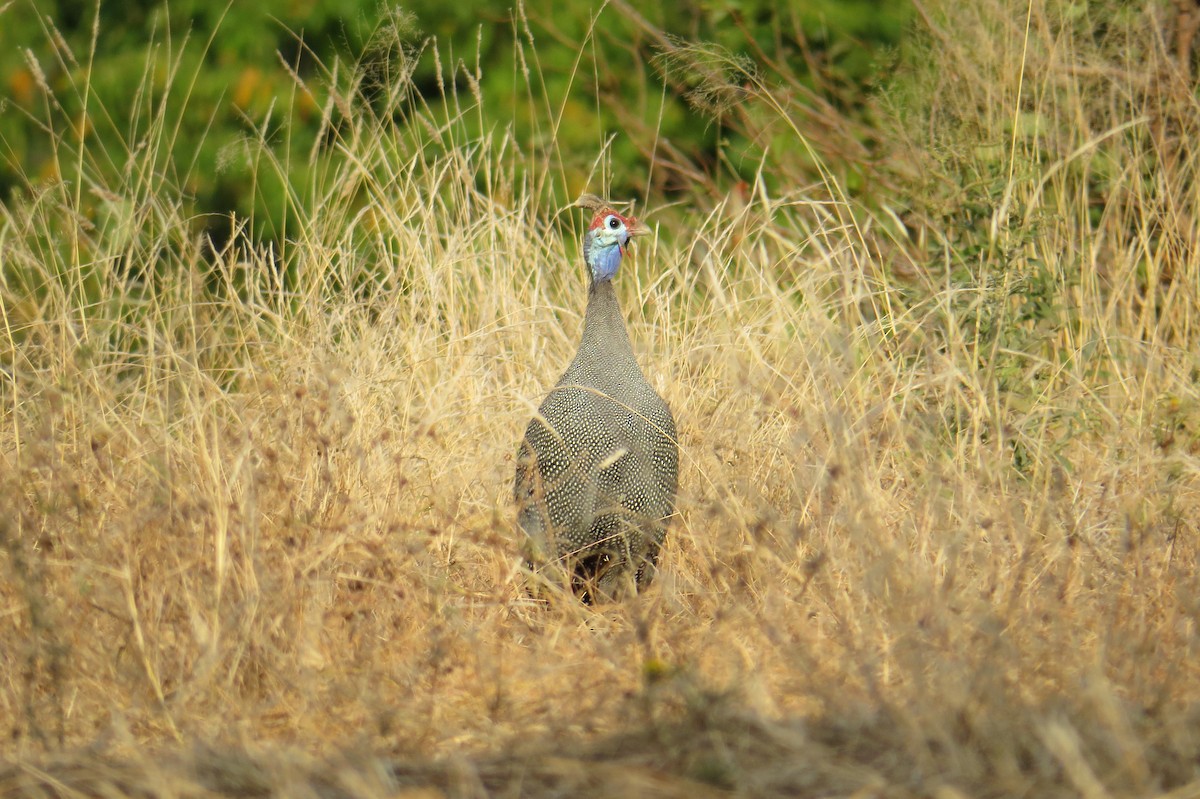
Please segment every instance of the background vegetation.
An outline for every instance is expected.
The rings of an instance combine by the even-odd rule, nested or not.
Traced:
[[[0,790],[40,796],[140,794],[497,795],[1193,796],[1200,787],[1197,537],[1200,424],[1197,59],[1192,43],[1200,15],[1191,2],[920,2],[857,15],[833,2],[774,14],[765,2],[638,10],[619,1],[540,17],[528,8],[468,30],[450,8],[368,14],[327,4],[225,10],[149,5],[116,18],[13,3],[0,9],[9,97],[0,116],[5,167],[0,256],[0,714],[9,726]],[[676,412],[683,456],[680,506],[657,584],[634,601],[596,608],[525,593],[509,498],[515,442],[538,399],[572,355],[582,318],[581,215],[564,205],[583,189],[634,199],[657,233],[622,272],[618,288],[645,368]]]
[[[400,134],[417,124],[389,93],[402,89],[435,104],[456,93],[468,94],[481,117],[508,130],[524,151],[557,164],[542,189],[554,203],[579,193],[597,153],[608,146],[623,169],[612,178],[614,191],[647,197],[649,191],[683,193],[694,183],[730,175],[753,179],[765,143],[724,119],[733,108],[730,97],[700,98],[705,69],[728,69],[714,60],[700,70],[664,59],[667,41],[704,41],[786,63],[797,83],[844,111],[864,117],[863,91],[911,12],[901,0],[820,1],[777,12],[770,2],[616,4],[597,18],[590,3],[558,3],[551,9],[500,6],[487,2],[382,4],[320,0],[217,4],[146,0],[124,4],[14,3],[7,8],[0,34],[0,76],[10,91],[0,129],[10,153],[0,165],[0,196],[9,197],[25,183],[49,177],[72,159],[58,158],[60,148],[75,146],[46,135],[45,103],[55,104],[75,141],[82,136],[95,169],[111,182],[144,158],[147,138],[157,124],[171,126],[171,147],[157,153],[152,163],[200,213],[197,224],[222,242],[230,235],[230,213],[254,219],[253,236],[278,240],[313,210],[287,190],[338,159],[336,136],[348,123],[334,99],[356,82],[374,113],[395,115]],[[263,174],[238,146],[247,136],[267,148],[271,158],[285,165],[286,180]],[[698,103],[714,115],[695,114],[688,100]],[[648,164],[656,157],[663,163],[656,172]]]

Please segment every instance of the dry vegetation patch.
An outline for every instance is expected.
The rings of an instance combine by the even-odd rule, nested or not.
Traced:
[[[1104,193],[1090,196],[1079,144],[1010,139],[1012,147],[1068,151],[1061,163],[1026,153],[1033,176],[1000,175],[1008,215],[974,265],[997,264],[978,280],[960,280],[949,227],[938,245],[888,234],[899,215],[858,209],[831,186],[776,197],[762,184],[699,215],[669,210],[617,282],[636,348],[679,423],[682,495],[657,583],[634,601],[594,608],[526,593],[510,500],[515,444],[533,407],[570,358],[582,321],[585,276],[575,248],[579,224],[554,215],[487,146],[434,148],[398,159],[385,122],[366,121],[310,222],[278,252],[236,241],[220,253],[195,241],[177,203],[139,184],[108,189],[149,196],[166,239],[117,234],[81,222],[66,182],[4,209],[0,411],[0,711],[12,760],[0,773],[0,790],[28,795],[781,795],[1194,795],[1200,782],[1197,538],[1200,425],[1194,294],[1200,278],[1194,239],[1196,138],[1173,138],[1168,192],[1143,171],[1105,172]],[[1042,114],[1074,74],[1034,47]],[[1157,134],[1121,139],[1142,168],[1153,168]],[[1039,290],[1070,314],[1029,315],[1026,299]],[[1172,99],[1171,124],[1195,132],[1195,111]],[[1116,140],[1124,105],[1087,142]],[[879,259],[880,241],[903,262],[903,277]],[[1047,22],[1035,45],[1070,33]],[[954,51],[988,68],[992,53]]]

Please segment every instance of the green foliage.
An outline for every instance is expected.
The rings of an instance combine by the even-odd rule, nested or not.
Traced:
[[[286,232],[285,185],[256,183],[229,150],[248,134],[260,129],[283,162],[314,147],[321,120],[316,96],[297,90],[297,83],[351,53],[358,54],[377,19],[362,16],[357,3],[320,0],[298,4],[284,0],[267,0],[255,4],[161,3],[102,4],[83,10],[73,3],[33,9],[25,2],[7,6],[0,32],[0,76],[9,90],[0,121],[5,156],[0,163],[0,197],[58,179],[86,182],[92,189],[123,184],[130,172],[151,164],[155,175],[178,196],[194,201],[201,227],[222,241],[229,233],[228,213],[259,219],[259,232],[269,238]],[[96,220],[105,214],[104,202],[81,198],[80,212]],[[290,29],[283,21],[289,17],[303,21]]]
[[[0,78],[7,91],[0,115],[0,198],[58,179],[78,181],[81,160],[94,157],[90,179],[111,186],[146,160],[141,152],[155,142],[153,167],[162,180],[195,205],[197,227],[221,245],[233,230],[230,213],[247,220],[259,241],[279,240],[294,231],[299,207],[314,201],[305,188],[336,141],[339,127],[331,100],[357,82],[362,91],[379,92],[400,85],[397,64],[425,102],[455,93],[484,128],[508,120],[519,147],[557,161],[558,185],[546,188],[559,199],[588,189],[598,153],[606,152],[603,181],[616,197],[691,190],[681,177],[713,179],[730,169],[735,179],[753,180],[764,150],[757,126],[730,121],[727,109],[688,105],[697,95],[696,76],[655,69],[656,58],[682,41],[711,41],[757,68],[770,60],[853,113],[853,94],[872,77],[879,48],[896,45],[908,12],[902,0],[820,1],[790,10],[765,1],[653,3],[635,10],[624,4],[558,3],[552,13],[536,9],[512,11],[481,2],[415,2],[399,10],[347,0],[264,0],[255,3],[141,2],[88,5],[21,0],[0,10]],[[773,132],[770,146],[792,152],[799,143]],[[95,220],[108,211],[89,199],[78,211]],[[279,165],[273,172],[258,168],[264,158]],[[832,75],[837,86],[820,88]]]

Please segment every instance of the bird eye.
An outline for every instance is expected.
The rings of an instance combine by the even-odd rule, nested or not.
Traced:
[[[620,226],[620,222],[617,217],[613,216],[609,216],[607,222],[609,229],[616,230]]]

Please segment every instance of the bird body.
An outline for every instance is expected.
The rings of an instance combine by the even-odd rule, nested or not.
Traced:
[[[632,237],[646,230],[635,220],[601,206],[584,238],[584,254],[590,277],[584,329],[576,356],[528,425],[518,455],[514,489],[519,525],[527,537],[529,561],[536,567],[553,563],[564,567],[574,590],[589,602],[599,596],[614,597],[650,582],[674,507],[678,459],[675,426],[669,407],[647,382],[635,358],[612,282]]]

